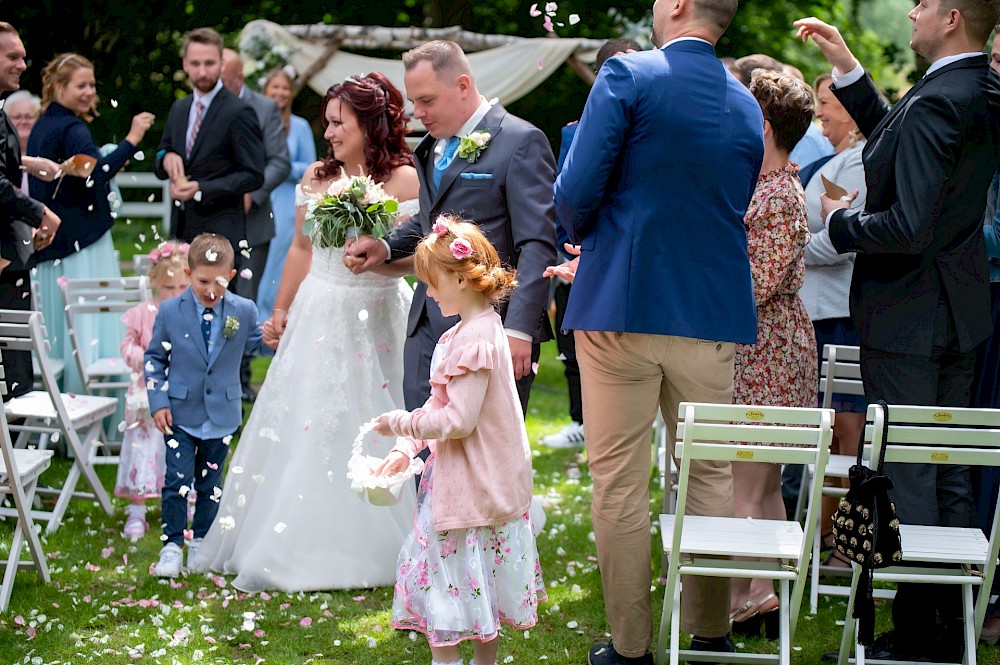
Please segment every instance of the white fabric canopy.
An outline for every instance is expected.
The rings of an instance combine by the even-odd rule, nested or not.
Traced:
[[[497,97],[502,104],[509,104],[521,98],[543,82],[578,48],[584,40],[567,38],[516,39],[504,46],[468,54],[479,91],[487,98]],[[377,71],[382,73],[405,94],[403,79],[403,67],[401,58],[386,59],[363,56],[338,50],[308,82],[309,87],[323,96],[330,86],[341,82],[347,77]],[[254,20],[244,27],[241,41],[252,35],[259,35],[272,44],[285,44],[291,54],[289,60],[300,75],[308,70],[324,53],[327,45],[298,38],[279,25],[265,20]],[[407,101],[407,111],[412,112],[412,106]],[[584,55],[583,60],[593,60]]]

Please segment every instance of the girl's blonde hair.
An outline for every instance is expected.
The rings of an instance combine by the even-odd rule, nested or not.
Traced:
[[[183,274],[187,265],[188,243],[184,243],[174,240],[169,240],[162,243],[149,253],[148,257],[152,262],[148,274],[149,281],[154,288],[158,289],[158,285],[162,283],[166,278],[178,274]]]
[[[517,285],[515,269],[503,266],[496,250],[477,225],[451,215],[440,215],[434,223],[432,232],[419,243],[415,252],[414,267],[418,278],[432,286],[437,286],[437,270],[444,270],[465,278],[473,289],[494,303],[504,300]]]
[[[50,104],[56,100],[56,88],[68,85],[75,71],[82,68],[94,70],[94,64],[84,56],[74,53],[59,54],[46,65],[42,72],[42,85],[41,112],[44,113]],[[99,98],[95,94],[90,109],[81,116],[86,122],[90,122],[98,115],[95,108]]]

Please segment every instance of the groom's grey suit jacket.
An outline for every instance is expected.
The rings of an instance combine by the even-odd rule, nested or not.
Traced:
[[[433,186],[434,138],[428,134],[413,151],[420,182],[420,212],[386,238],[391,250],[391,260],[412,255],[420,239],[430,232],[433,221],[440,213],[453,213],[476,223],[498,251],[501,261],[517,270],[518,288],[500,308],[505,328],[531,335],[534,345],[553,338],[546,314],[549,297],[548,280],[542,277],[543,270],[556,262],[555,222],[552,189],[555,177],[555,162],[549,142],[540,130],[495,104],[476,128],[491,133],[491,140],[473,164],[457,155],[443,174],[438,189]],[[408,323],[404,393],[408,410],[423,405],[429,395],[429,366],[434,347],[440,335],[457,322],[457,317],[443,317],[435,302],[427,297],[425,284],[420,283],[415,291]]]

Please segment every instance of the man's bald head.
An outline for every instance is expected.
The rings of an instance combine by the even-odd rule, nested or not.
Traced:
[[[244,76],[242,59],[239,53],[234,50],[229,48],[224,48],[222,54],[221,79],[224,85],[229,91],[238,96],[240,94],[244,84]]]

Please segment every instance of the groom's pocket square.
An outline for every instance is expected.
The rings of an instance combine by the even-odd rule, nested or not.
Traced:
[[[493,174],[487,173],[464,172],[460,174],[460,177],[465,180],[482,181],[487,181],[493,179]]]

